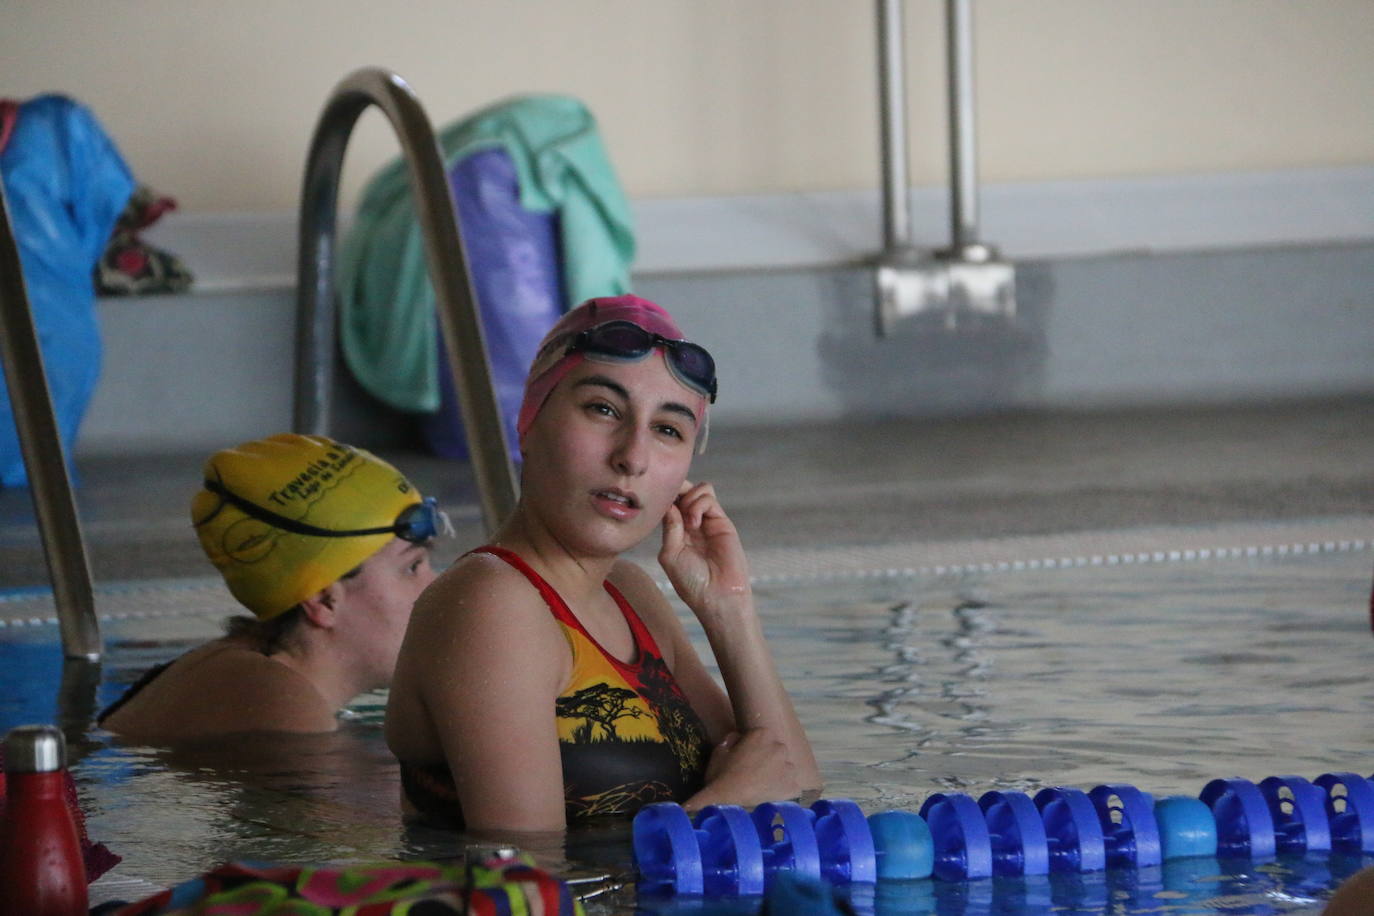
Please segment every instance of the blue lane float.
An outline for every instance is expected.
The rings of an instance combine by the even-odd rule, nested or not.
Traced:
[[[1309,851],[1329,851],[1331,847],[1329,819],[1325,811],[1325,798],[1321,789],[1299,776],[1270,776],[1261,782],[1259,788],[1267,803],[1275,829],[1276,848],[1279,853],[1302,854]]]
[[[893,810],[876,813],[868,817],[875,853],[878,880],[901,880],[918,879],[931,876],[934,864],[934,844],[930,829],[925,819],[913,812]]]
[[[1213,857],[1217,854],[1217,829],[1216,822],[1209,807],[1201,799],[1188,796],[1170,796],[1155,801],[1154,814],[1160,838],[1161,856],[1165,862],[1182,858]]]
[[[821,799],[807,809],[793,802],[772,802],[749,810],[729,805],[707,806],[691,818],[678,804],[658,803],[642,808],[633,821],[633,845],[642,890],[691,896],[755,896],[765,893],[781,872],[839,885],[928,878],[957,881],[998,876],[1034,876],[1156,866],[1191,857],[1256,858],[1317,852],[1374,853],[1374,782],[1356,774],[1336,771],[1309,781],[1297,775],[1272,776],[1257,784],[1238,778],[1212,780],[1196,798],[1175,795],[1158,800],[1129,784],[1104,784],[1086,792],[1070,787],[1045,788],[1033,796],[992,790],[976,800],[960,793],[938,793],[927,798],[918,813],[885,810],[866,817],[857,804],[847,799]]]
[[[934,844],[933,873],[942,880],[991,877],[993,864],[991,837],[986,820],[977,803],[967,795],[938,793],[929,797],[919,811],[930,827]]]
[[[821,799],[811,806],[823,877],[833,883],[873,883],[876,879],[876,855],[871,829],[865,816],[857,804],[847,799]]]
[[[1106,866],[1105,842],[1096,813],[1088,796],[1079,789],[1067,787],[1054,787],[1041,790],[1033,800],[1043,819],[1049,843],[1051,871],[1058,873],[1093,872],[1103,870]]]
[[[814,815],[794,802],[774,802],[757,806],[750,816],[760,840],[763,856],[765,880],[769,883],[777,872],[782,871],[817,880],[822,878],[821,856],[813,820]]]
[[[999,876],[1047,875],[1050,865],[1048,838],[1043,821],[1033,801],[1023,793],[990,791],[979,798],[978,804],[986,819],[992,850],[993,874]]]
[[[1098,815],[1103,834],[1106,857],[1108,867],[1145,867],[1159,865],[1162,861],[1160,837],[1154,810],[1154,800],[1150,795],[1132,786],[1124,784],[1097,785],[1089,794]]]
[[[1277,852],[1273,821],[1266,801],[1257,786],[1247,780],[1236,778],[1214,780],[1206,784],[1199,797],[1209,806],[1217,823],[1219,856],[1260,859],[1272,857]]]
[[[1338,772],[1320,775],[1314,782],[1324,792],[1324,806],[1330,827],[1332,847],[1335,851],[1357,853],[1374,849],[1374,785],[1356,774]]]

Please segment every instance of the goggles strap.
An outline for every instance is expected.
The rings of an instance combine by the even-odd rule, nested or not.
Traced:
[[[394,524],[383,527],[341,531],[322,528],[283,516],[261,507],[235,494],[218,482],[206,479],[203,483],[206,489],[222,498],[251,517],[288,532],[309,536],[330,537],[362,536],[376,534],[395,533],[398,526]]]

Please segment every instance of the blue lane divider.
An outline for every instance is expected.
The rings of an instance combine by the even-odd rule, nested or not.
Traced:
[[[1236,777],[1209,781],[1197,798],[1174,795],[1159,800],[1129,784],[1100,784],[1087,793],[1071,787],[1046,787],[1033,796],[991,790],[977,800],[959,793],[938,793],[927,798],[918,813],[885,810],[866,817],[858,805],[848,799],[821,799],[806,809],[793,802],[771,802],[752,809],[723,805],[703,807],[693,819],[676,803],[655,803],[640,809],[633,822],[633,845],[642,891],[709,897],[762,895],[781,872],[838,884],[933,877],[948,881],[1155,866],[1193,857],[1267,857],[1332,850],[1345,853],[1374,853],[1374,778],[1336,771],[1309,781],[1297,775],[1270,776],[1257,784]]]
[[[1313,782],[1324,791],[1324,805],[1331,831],[1332,849],[1343,852],[1362,852],[1374,849],[1374,786],[1355,773],[1325,773]]]
[[[1067,787],[1055,787],[1041,790],[1033,799],[1043,819],[1049,843],[1051,870],[1057,873],[1090,872],[1103,870],[1106,866],[1105,842],[1097,815],[1088,796],[1080,790]]]
[[[1218,827],[1218,854],[1225,857],[1269,858],[1275,854],[1276,848],[1273,820],[1264,797],[1253,783],[1243,779],[1214,779],[1203,788],[1200,798],[1211,808]]]
[[[750,816],[742,807],[721,805],[702,808],[696,820],[696,831],[699,835],[705,894],[709,896],[749,896],[763,893],[765,885],[762,847]]]
[[[1160,864],[1162,860],[1159,832],[1154,813],[1154,799],[1133,786],[1122,784],[1098,785],[1089,794],[1098,815],[1104,838],[1107,863],[1109,867],[1146,867]]]
[[[1301,854],[1310,851],[1326,851],[1331,849],[1329,819],[1325,811],[1325,799],[1321,790],[1301,776],[1270,776],[1260,783],[1260,790],[1265,799],[1275,826],[1277,852]]]
[[[765,879],[769,883],[778,871],[791,872],[807,878],[820,879],[822,875],[820,851],[810,812],[793,802],[775,802],[756,806],[751,816],[762,847]]]
[[[1218,850],[1217,826],[1211,810],[1201,799],[1187,796],[1170,796],[1155,801],[1154,814],[1160,838],[1162,860],[1167,861],[1195,857],[1214,857]]]
[[[814,829],[820,854],[822,876],[833,883],[873,883],[876,879],[876,853],[869,824],[858,804],[846,799],[822,799],[812,805],[811,810],[815,817]]]
[[[1049,845],[1044,823],[1033,801],[1023,793],[991,791],[981,796],[978,803],[985,817],[992,847],[993,875],[1046,875],[1050,867]]]
[[[947,880],[988,877],[992,874],[993,862],[991,838],[983,812],[971,797],[961,794],[934,794],[927,799],[920,810],[920,814],[929,824],[934,842],[934,856],[933,871],[937,877]]]

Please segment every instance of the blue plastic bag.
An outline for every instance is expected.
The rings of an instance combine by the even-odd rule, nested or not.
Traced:
[[[99,376],[102,350],[96,316],[92,271],[108,241],[116,221],[134,189],[135,181],[115,146],[88,109],[66,96],[42,95],[20,104],[11,138],[0,153],[0,175],[4,181],[9,211],[59,430],[70,461],[79,428]],[[0,487],[25,486],[27,480],[7,389],[0,375]]]

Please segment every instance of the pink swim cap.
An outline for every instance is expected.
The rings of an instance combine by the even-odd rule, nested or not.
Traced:
[[[685,336],[667,311],[652,301],[630,294],[589,299],[563,315],[544,337],[527,377],[523,399],[517,420],[517,432],[521,447],[528,430],[554,388],[562,378],[586,357],[582,352],[565,353],[568,344],[574,336],[587,329],[607,322],[619,320],[631,322],[649,332],[671,340],[682,340]],[[699,400],[700,427],[697,439],[697,453],[704,451],[707,435],[707,399],[694,392]]]

